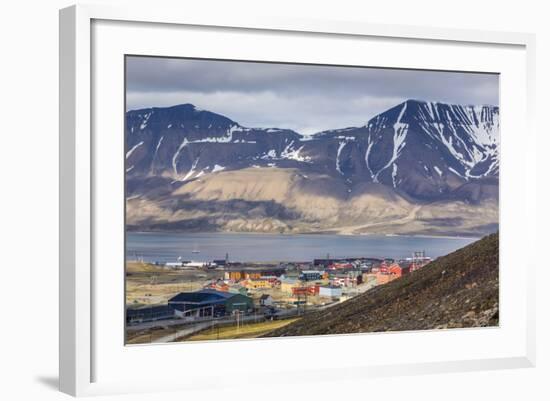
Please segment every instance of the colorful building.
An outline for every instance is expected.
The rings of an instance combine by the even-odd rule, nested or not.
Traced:
[[[388,271],[389,273],[397,276],[397,278],[409,273],[410,271],[410,264],[408,263],[393,263],[393,264],[389,266]]]
[[[377,272],[376,275],[377,285],[382,285],[388,283],[397,278],[398,277],[394,275],[386,272]]]
[[[304,270],[299,274],[299,279],[305,281],[312,281],[319,280],[323,279],[324,275],[324,271],[316,270]]]
[[[271,280],[260,278],[252,278],[248,279],[243,283],[246,288],[253,289],[263,289],[272,288],[273,284]]]
[[[292,287],[292,292],[293,296],[306,296],[304,295],[312,296],[317,295],[319,292],[319,285],[307,285],[305,286],[300,286]]]
[[[235,282],[246,279],[259,279],[266,276],[270,276],[279,277],[285,273],[285,268],[281,267],[250,268],[239,268],[231,267],[224,272],[224,276],[225,280],[230,280]]]

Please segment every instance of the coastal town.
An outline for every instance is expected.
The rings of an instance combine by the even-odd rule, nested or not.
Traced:
[[[258,337],[299,319],[306,314],[325,309],[346,301],[377,286],[383,285],[404,275],[411,274],[427,265],[432,259],[422,251],[416,251],[402,259],[361,257],[357,258],[323,258],[305,262],[279,263],[247,263],[230,261],[228,254],[225,259],[206,262],[184,261],[159,262],[127,261],[126,322],[127,329],[126,338],[128,344],[184,341],[249,338]]]

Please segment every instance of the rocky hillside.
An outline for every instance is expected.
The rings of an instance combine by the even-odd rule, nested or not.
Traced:
[[[498,234],[492,234],[466,247],[440,258],[419,270],[387,284],[379,286],[357,297],[323,311],[308,315],[299,321],[272,332],[267,336],[289,336],[411,330],[496,326],[499,322],[499,276],[498,272],[499,252]]]
[[[346,233],[486,234],[495,230],[498,221],[499,109],[493,106],[466,106],[408,100],[373,118],[363,126],[326,131],[306,137],[288,129],[268,128],[247,128],[224,116],[186,104],[170,107],[129,111],[126,116],[126,178],[128,222],[130,228],[141,229],[306,232],[327,231]]]

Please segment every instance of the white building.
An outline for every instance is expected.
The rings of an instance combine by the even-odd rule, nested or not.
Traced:
[[[178,268],[183,267],[183,262],[167,262],[166,264],[165,262],[165,267],[170,268]]]
[[[319,289],[319,296],[322,297],[334,298],[338,298],[342,296],[342,288],[337,286],[320,286]]]
[[[271,295],[267,294],[263,294],[260,299],[259,301],[260,305],[264,306],[269,307],[273,306],[273,299]]]
[[[189,267],[200,268],[204,267],[207,264],[203,262],[196,262],[192,261],[190,262],[185,263],[185,267]]]

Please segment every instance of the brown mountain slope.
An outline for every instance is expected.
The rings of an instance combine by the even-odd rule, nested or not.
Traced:
[[[129,230],[150,231],[203,231],[296,233],[329,232],[337,234],[358,234],[362,233],[381,234],[474,235],[479,236],[495,230],[486,229],[498,221],[498,205],[492,201],[469,204],[458,201],[449,201],[418,204],[400,195],[391,188],[380,184],[360,182],[346,185],[341,179],[313,172],[305,174],[294,168],[249,168],[237,170],[218,171],[184,183],[174,182],[170,179],[149,178],[143,181],[128,180],[127,222]]]
[[[435,261],[420,270],[381,286],[375,288],[355,298],[321,312],[313,313],[294,323],[272,332],[266,336],[270,337],[388,331],[494,326],[498,325],[499,285],[498,276],[499,245],[498,233],[488,236],[468,246]]]

